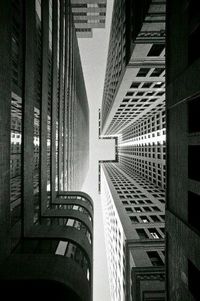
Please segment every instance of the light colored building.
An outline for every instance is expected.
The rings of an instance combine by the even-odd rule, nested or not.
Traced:
[[[164,265],[165,185],[165,155],[166,149],[165,142],[166,138],[165,111],[165,1],[150,0],[133,2],[121,0],[114,2],[114,6],[103,98],[101,112],[101,137],[117,137],[118,143],[117,155],[118,162],[103,163],[102,172],[102,201],[104,205],[105,227],[108,234],[119,231],[111,226],[113,222],[111,215],[107,214],[111,205],[115,208],[115,219],[119,220],[122,224],[116,223],[115,227],[121,225],[123,229],[123,239],[124,251],[123,271],[119,271],[119,277],[123,285],[119,300],[133,301],[154,299],[165,300]],[[113,270],[120,258],[116,256],[116,260],[109,261],[109,269]],[[108,253],[112,254],[112,246],[107,246]],[[112,243],[107,239],[107,245]]]
[[[134,10],[132,18],[125,10],[127,5],[122,1],[115,1],[114,8],[110,40],[106,73],[102,106],[102,134],[114,134],[119,133],[126,127],[142,118],[148,112],[152,112],[164,105],[165,97],[165,4],[165,0],[159,2],[155,0],[149,1],[149,6],[143,8],[139,14],[140,24],[136,26],[134,23]],[[134,8],[128,7],[130,11]]]
[[[124,171],[120,163],[105,163],[101,172],[101,178],[102,204],[103,208],[106,243],[111,295],[113,300],[138,300],[132,296],[137,292],[132,292],[132,273],[136,267],[137,271],[141,268],[145,274],[148,269],[148,274],[154,274],[155,270],[155,266],[158,267],[162,279],[159,286],[156,282],[151,282],[151,276],[147,281],[146,286],[151,290],[157,289],[160,293],[162,290],[162,298],[164,293],[164,272],[163,268],[164,262],[164,202],[165,196],[164,192],[150,184],[139,176],[132,178]],[[154,280],[158,279],[154,275]]]
[[[118,214],[112,194],[104,173],[101,169],[101,183],[102,193],[101,197],[103,209],[106,244],[106,250],[108,267],[109,279],[110,288],[111,300],[115,301],[119,301],[124,300],[125,296],[125,237],[124,230]]]

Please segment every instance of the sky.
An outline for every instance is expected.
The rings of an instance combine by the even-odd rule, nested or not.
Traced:
[[[93,38],[83,38],[78,40],[79,44],[81,58],[90,111],[90,165],[88,175],[83,186],[82,190],[87,193],[92,197],[94,204],[94,248],[93,275],[94,273],[93,282],[93,301],[111,301],[110,295],[108,277],[105,246],[103,227],[103,222],[101,200],[98,191],[98,160],[111,160],[115,158],[115,152],[114,154],[115,147],[113,139],[109,140],[98,140],[98,111],[101,106],[107,58],[109,38],[113,4],[113,0],[107,0],[106,27],[99,29],[93,29]]]

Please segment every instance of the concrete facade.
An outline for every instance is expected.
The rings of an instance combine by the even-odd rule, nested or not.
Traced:
[[[42,296],[50,296],[56,293],[56,288],[60,287],[62,298],[71,296],[71,300],[92,300],[93,258],[93,202],[89,196],[79,191],[87,173],[89,150],[89,110],[76,34],[69,0],[63,1],[52,0],[46,1],[33,0],[27,1],[1,1],[1,11],[0,29],[3,43],[0,48],[0,83],[1,106],[0,115],[0,221],[1,226],[0,235],[0,282],[1,290],[10,291],[9,298],[15,296],[26,300],[28,287]],[[52,288],[45,294],[45,290],[48,285]]]
[[[198,73],[200,64],[198,40],[200,36],[200,7],[198,2],[194,1],[168,1],[167,10],[167,48],[166,55],[167,77],[167,119],[168,123],[167,134],[168,142],[167,147],[168,151],[167,170],[167,184],[168,190],[166,206],[166,254],[167,290],[167,300],[199,300],[200,255],[199,257],[200,243],[199,220],[198,216],[199,212],[199,197],[200,193],[198,164],[199,160],[199,132],[200,132],[198,115],[200,104],[199,99],[200,83]]]
[[[118,143],[117,155],[118,162],[109,162],[103,164],[102,172],[104,180],[104,186],[102,186],[102,200],[104,204],[104,223],[106,231],[114,239],[120,227],[113,226],[113,215],[110,211],[112,203],[116,214],[115,219],[119,219],[123,230],[123,247],[119,257],[115,256],[111,241],[106,241],[109,258],[115,258],[109,265],[111,276],[123,256],[122,266],[118,276],[122,284],[120,287],[117,283],[117,277],[111,277],[111,293],[113,300],[165,300],[165,290],[164,271],[165,255],[164,251],[165,223],[166,153],[165,83],[165,29],[166,7],[165,1],[122,1],[114,1],[114,6],[103,98],[101,112],[101,137],[117,137]],[[112,293],[114,280],[120,291],[120,297]]]

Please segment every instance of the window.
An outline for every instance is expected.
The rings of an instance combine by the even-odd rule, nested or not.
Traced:
[[[154,239],[158,239],[161,238],[160,234],[158,232],[155,228],[151,228],[150,230],[149,228],[149,231],[151,235]]]
[[[200,181],[200,174],[198,166],[199,166],[200,160],[200,155],[199,157],[200,151],[200,145],[189,145],[188,150],[188,174],[189,178],[193,179],[194,180]]]
[[[153,72],[152,72],[150,76],[152,77],[156,77],[160,76],[165,69],[163,68],[155,68]]]
[[[71,4],[72,8],[87,8],[87,4],[72,4],[72,6]]]
[[[144,200],[147,202],[145,203],[152,204],[152,201],[148,199]]]
[[[144,204],[145,202],[142,200],[138,200],[139,205],[140,204]]]
[[[154,84],[154,88],[160,88],[165,84],[162,82],[156,82],[158,83]]]
[[[129,202],[132,204],[136,204],[136,201],[132,200]]]
[[[149,223],[149,221],[147,217],[145,216],[140,216],[141,219],[143,223]]]
[[[85,20],[77,20],[74,22],[79,23],[87,23],[89,21]]]
[[[147,251],[147,254],[153,266],[163,266],[164,264],[160,257],[156,251]]]
[[[91,32],[91,29],[89,28],[76,28],[76,31],[79,32]]]
[[[155,211],[160,211],[160,209],[158,207],[154,206],[152,206],[152,209]]]
[[[73,220],[75,219],[70,219],[70,217],[67,221],[66,226],[73,226],[75,221]]]
[[[127,92],[126,96],[132,96],[134,93],[135,92]]]
[[[99,3],[98,6],[100,8],[105,8],[106,7],[106,3]]]
[[[132,223],[139,223],[139,221],[137,217],[133,216],[129,216],[130,219]]]
[[[140,239],[147,239],[148,237],[148,236],[145,231],[144,229],[136,229],[136,231]]]
[[[137,77],[145,77],[148,73],[150,70],[150,68],[140,68],[137,74]]]
[[[199,58],[200,54],[200,47],[199,43],[196,43],[197,39],[198,41],[200,37],[200,2],[197,0],[190,0],[189,3],[188,9],[189,29],[188,48],[188,60],[189,64],[193,63],[195,60]]]
[[[142,212],[142,211],[140,207],[136,207],[134,208],[136,213],[137,211],[138,213]]]
[[[165,216],[164,215],[160,215],[160,218],[163,220],[165,220]]]
[[[144,207],[142,208],[146,211],[144,212],[150,212],[151,211],[150,207]]]
[[[163,44],[156,44],[152,45],[152,46],[148,54],[146,55],[149,56],[160,56],[165,47]]]
[[[164,236],[165,232],[165,228],[162,227],[158,229],[160,229],[160,230],[163,234]]]
[[[188,191],[188,223],[193,227],[199,231],[200,231],[199,215],[200,205],[200,195],[198,195],[192,192]]]
[[[131,207],[127,207],[125,208],[128,213],[132,213],[133,211]]]
[[[159,218],[156,216],[151,216],[152,220],[155,222],[160,222]]]
[[[138,88],[140,84],[140,82],[133,82],[130,88]]]
[[[152,84],[152,82],[145,82],[142,87],[143,88],[150,88]]]
[[[188,261],[188,286],[190,291],[194,298],[194,300],[199,300],[199,286],[200,272],[193,263],[189,260]]]
[[[196,132],[200,132],[199,112],[200,110],[200,97],[198,97],[194,99],[189,101],[188,104],[188,129],[189,133]]]
[[[87,13],[85,12],[73,12],[73,15],[76,16],[87,16]]]

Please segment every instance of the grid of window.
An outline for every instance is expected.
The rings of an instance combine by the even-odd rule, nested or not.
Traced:
[[[135,178],[135,176],[131,179],[127,174],[123,173],[123,168],[117,163],[107,163],[103,166],[105,166],[106,170],[119,197],[126,213],[129,217],[130,221],[134,226],[137,231],[141,232],[140,230],[142,229],[143,236],[150,239],[154,238],[155,239],[164,238],[164,234],[163,230],[164,226],[164,208],[163,204],[165,197],[165,192],[155,187],[145,180],[146,179],[142,180],[140,176]]]
[[[102,182],[101,180],[103,186],[102,191],[102,200],[104,220],[105,231],[106,243],[106,247],[108,263],[109,268],[108,268],[112,300],[122,300],[125,293],[125,289],[122,282],[125,278],[125,250],[124,246],[125,244],[125,240],[122,226],[117,213],[112,196],[105,178],[104,172],[101,172],[102,178]]]
[[[136,52],[136,59],[134,59],[134,50],[130,62],[129,68],[135,71],[136,75],[134,75],[133,81],[129,89],[126,90],[119,106],[112,119],[105,130],[107,135],[112,134],[120,133],[122,129],[129,125],[145,111],[149,108],[154,108],[153,104],[157,103],[160,98],[164,101],[165,87],[165,46],[164,42],[165,38],[165,2],[160,3],[153,2],[150,5],[140,32],[135,38],[134,42],[138,48]],[[102,110],[103,114],[103,126],[112,106],[115,89],[109,95],[104,94]],[[111,68],[113,73],[118,69],[119,64],[114,60],[113,56],[109,57],[108,55],[108,60],[107,73]],[[106,77],[104,90],[109,87],[112,89],[112,80],[107,79]],[[143,45],[150,45],[152,46],[144,53],[143,49],[142,50]],[[141,47],[141,53],[143,53],[142,57],[137,56],[139,51],[139,47]],[[157,36],[157,42],[153,41],[154,36]],[[122,82],[127,80],[122,78]],[[151,26],[147,24],[151,22]],[[120,83],[116,82],[116,86]]]
[[[78,36],[79,37],[85,37],[92,36],[92,28],[96,28],[103,27],[105,26],[106,10],[106,1],[92,1],[95,3],[91,3],[91,1],[87,1],[87,0],[83,3],[78,0],[73,0],[71,1],[72,5],[72,10],[74,17],[74,22]]]
[[[12,61],[12,82],[11,80],[12,91],[10,99],[10,117],[11,121],[10,126],[10,190],[10,202],[11,222],[11,226],[20,221],[21,217],[22,177],[21,169],[22,165],[22,150],[21,148],[23,136],[22,124],[24,100],[23,97],[23,87],[24,65],[23,58],[24,50],[23,35],[24,17],[22,12],[23,10],[23,1],[19,0],[20,1],[12,1],[12,33],[11,31],[12,39],[11,49]]]
[[[164,72],[161,77],[158,77],[156,81],[151,81],[151,78],[149,77],[143,81],[134,81],[131,85],[129,90],[127,91],[112,120],[107,131],[107,134],[119,133],[126,127],[130,125],[134,122],[141,118],[145,118],[149,115],[151,116],[163,110],[165,106],[165,93]],[[145,117],[143,116],[145,113]]]
[[[130,172],[132,167],[132,178],[136,172],[137,173],[151,182],[156,185],[163,189],[165,188],[165,181],[166,171],[165,162],[166,158],[165,131],[165,111],[162,111],[150,117],[136,122],[132,125],[123,131],[120,137],[119,142],[119,147],[118,151],[119,157],[119,162],[123,164]]]
[[[111,33],[109,45],[108,56],[105,81],[103,98],[102,115],[102,123],[103,125],[112,105],[115,92],[121,75],[125,67],[126,63],[127,48],[126,41],[125,30],[126,32],[125,26],[126,22],[125,17],[125,0],[114,1],[113,15],[111,29]]]
[[[161,109],[163,110],[156,112],[155,110],[150,114],[146,114],[141,118],[128,127],[127,126],[126,130],[122,131],[122,134],[120,142],[122,141],[123,142],[130,139],[133,139],[133,141],[136,141],[141,144],[144,142],[142,140],[150,138],[151,140],[157,136],[161,136],[162,134],[166,135],[165,134],[166,123],[165,110]],[[141,140],[141,143],[140,142],[139,140]]]
[[[105,175],[108,179],[109,186],[115,197],[116,195],[115,203],[120,215],[121,221],[132,233],[131,239],[139,239],[147,240],[150,245],[158,242],[152,240],[161,240],[160,243],[163,244],[164,235],[165,171],[165,154],[166,150],[165,139],[165,49],[164,41],[165,37],[165,2],[152,1],[146,16],[142,16],[145,20],[142,25],[140,33],[136,33],[133,40],[134,46],[130,59],[121,56],[119,62],[117,59],[118,51],[117,39],[121,40],[111,27],[111,34],[102,108],[102,129],[106,136],[118,136],[118,162],[111,163],[104,163],[104,167]],[[153,248],[148,250],[147,246],[144,244],[147,252],[140,257],[145,260],[149,266],[162,266],[164,261],[164,254],[159,250]],[[132,254],[136,266],[137,258]],[[113,21],[112,25],[117,29],[117,25]],[[117,21],[120,25],[120,13]]]

